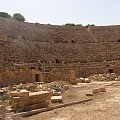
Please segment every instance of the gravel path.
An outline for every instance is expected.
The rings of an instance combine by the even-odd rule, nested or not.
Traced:
[[[118,83],[114,83],[106,87],[107,91],[106,93],[101,93],[98,95],[92,97],[93,99],[93,101],[88,102],[88,103],[76,105],[71,106],[47,112],[36,115],[26,118],[23,119],[26,120],[120,120],[120,82],[116,82]],[[81,87],[79,89],[79,87],[75,90],[77,90],[77,94],[78,96],[78,91],[80,91]],[[86,90],[86,87],[83,88]],[[88,90],[88,87],[87,88]]]

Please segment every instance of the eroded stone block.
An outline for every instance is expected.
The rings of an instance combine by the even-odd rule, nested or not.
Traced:
[[[19,92],[15,91],[11,91],[11,97],[18,97],[19,96]]]
[[[19,92],[20,97],[25,97],[29,96],[29,91],[28,91],[24,89],[25,90],[20,90],[20,94]]]
[[[51,102],[54,103],[62,103],[63,102],[62,97],[63,96],[52,96],[51,98]]]
[[[93,90],[93,94],[97,94],[101,91],[100,90],[96,88],[96,89]]]
[[[105,87],[101,87],[99,88],[100,92],[106,92],[106,91]]]

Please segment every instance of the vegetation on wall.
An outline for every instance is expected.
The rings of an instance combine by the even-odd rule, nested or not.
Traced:
[[[77,24],[71,23],[66,23],[65,26],[83,26],[81,24]]]
[[[25,19],[25,18],[22,14],[18,13],[13,14],[13,16],[12,16],[9,14],[5,12],[0,12],[0,17],[10,18],[14,19],[18,21],[23,21],[24,23]],[[67,23],[63,26],[82,26],[82,24],[77,24],[71,23]],[[90,24],[86,25],[86,27],[92,26],[96,26],[93,24]]]
[[[77,24],[71,23],[67,23],[63,26],[82,26],[82,24]],[[93,24],[90,24],[86,25],[86,27],[91,26],[96,26]]]
[[[20,21],[23,21],[24,23],[25,19],[24,16],[19,13],[15,13],[14,15],[13,13],[13,19]]]
[[[12,16],[9,14],[5,12],[0,12],[0,17],[11,18],[19,21],[23,21],[24,22],[25,21],[25,17],[19,13],[12,14],[14,15]]]
[[[0,17],[10,18],[13,17],[9,14],[5,12],[0,12]]]
[[[85,25],[88,26],[96,26],[93,24],[87,24],[89,25]]]

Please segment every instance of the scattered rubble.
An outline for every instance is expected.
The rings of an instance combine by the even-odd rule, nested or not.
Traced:
[[[7,112],[15,112],[13,113],[24,112],[29,111],[37,109],[45,108],[49,106],[50,102],[55,103],[54,101],[61,103],[62,101],[62,96],[61,96],[65,91],[69,89],[69,85],[63,81],[57,81],[59,82],[43,83],[31,83],[23,84],[21,83],[17,85],[11,85],[7,87],[5,87],[0,89],[0,96],[1,104],[5,104],[5,99],[7,102],[7,109],[6,107]],[[15,120],[9,116],[5,119],[8,120]],[[56,98],[56,95],[57,96],[59,97]],[[55,97],[51,97],[54,96],[55,96]]]
[[[8,111],[11,111],[16,112],[27,111],[40,108],[47,107],[49,104],[52,96],[59,96],[67,90],[69,89],[69,85],[64,82],[60,81],[61,82],[42,83],[30,83],[24,84],[20,83],[19,85],[12,85],[8,87],[0,89],[0,95],[4,96],[6,93],[9,97],[9,99],[8,100],[10,104],[9,105],[11,106],[11,110]]]
[[[17,85],[12,85],[8,87],[1,88],[0,91],[0,100],[8,100],[10,104],[9,103],[11,110],[9,111],[16,112],[23,112],[30,111],[36,109],[45,108],[49,106],[50,102],[53,103],[63,103],[63,98],[62,93],[64,93],[69,89],[70,85],[67,83],[63,81],[54,81],[56,82],[46,83],[31,83],[23,84],[21,83]],[[89,83],[93,81],[116,81],[120,80],[120,77],[115,74],[116,73],[113,73],[109,74],[104,74],[94,75],[87,78],[76,78],[77,82],[85,83]],[[95,88],[91,91],[86,94],[86,96],[93,96],[98,94],[101,92],[106,92],[106,90],[104,86],[100,86]]]
[[[81,78],[83,77],[79,78],[76,79],[79,84],[79,82],[82,83],[90,83],[91,81],[91,79],[87,78]]]
[[[38,83],[30,83],[24,84],[20,83],[19,85],[14,85],[7,88],[6,89],[7,92],[10,91],[20,92],[21,90],[23,90],[21,91],[26,90],[30,92],[37,92],[44,91],[57,92],[61,92],[62,93],[69,89],[69,85],[66,83],[62,81],[57,82],[45,83],[40,84]]]
[[[106,92],[106,90],[104,86],[101,86],[101,87],[93,89],[93,90],[88,92],[87,94],[86,92],[86,96],[91,96],[99,94],[101,92]]]
[[[118,74],[113,73],[110,73],[106,74],[96,74],[91,76],[87,78],[81,78],[83,77],[75,79],[78,81],[76,82],[85,83],[90,83],[92,81],[120,81],[120,76],[116,75]]]
[[[118,74],[113,73],[109,73],[107,74],[96,74],[89,77],[88,78],[89,80],[94,81],[120,81],[120,76],[116,75]]]
[[[23,84],[21,83],[17,85],[13,85],[3,88],[0,89],[0,100],[2,100],[6,99],[10,96],[11,97],[17,97],[21,96],[21,97],[25,95],[25,96],[29,96],[29,92],[37,92],[48,91],[52,93],[54,95],[60,95],[60,94],[65,92],[65,91],[69,89],[69,85],[63,81],[58,81],[60,82],[43,83],[31,83]],[[3,99],[4,96],[8,97]]]
[[[8,95],[6,90],[4,89],[6,88],[1,88],[0,91],[0,100],[5,101],[3,100],[9,99],[9,95]]]

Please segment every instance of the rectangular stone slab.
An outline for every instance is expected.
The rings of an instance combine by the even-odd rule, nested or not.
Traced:
[[[93,96],[93,93],[91,92],[87,93],[86,92],[86,96]]]
[[[97,88],[95,89],[93,89],[93,94],[97,94],[101,91]]]
[[[63,101],[62,100],[62,96],[52,96],[51,98],[51,102],[54,103],[62,103]]]
[[[106,91],[105,87],[100,87],[99,90],[100,88],[100,92],[106,92]]]
[[[22,97],[26,97],[29,96],[29,91],[27,91],[21,90],[19,94],[21,98]]]
[[[14,107],[22,107],[28,105],[30,105],[42,102],[47,101],[51,99],[51,94],[52,93],[48,92],[44,91],[46,92],[33,92],[28,95],[30,96],[22,97],[13,97],[11,100],[11,106]]]
[[[15,91],[11,91],[11,97],[19,97],[19,92]]]

